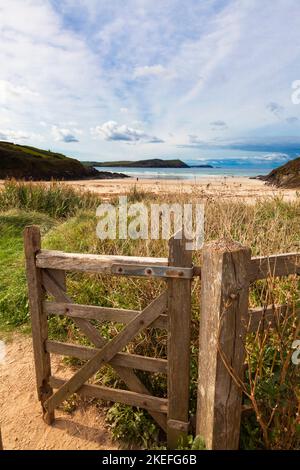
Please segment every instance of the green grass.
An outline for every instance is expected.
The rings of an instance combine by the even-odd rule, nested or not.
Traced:
[[[77,160],[61,154],[32,147],[19,145],[8,142],[0,141],[0,178],[25,178],[31,180],[51,180],[52,178],[62,180],[79,178],[92,176],[94,172],[90,169],[84,166]]]
[[[4,213],[0,213],[0,328],[7,330],[28,324],[29,316],[25,273],[23,255],[23,243],[22,232],[25,226],[36,223],[41,227],[43,233],[50,229],[56,223],[53,219],[46,215],[33,212],[26,212],[17,210],[13,210]]]
[[[76,192],[71,188],[62,184],[52,183],[47,186],[39,184],[17,182],[13,181],[6,181],[3,188],[0,192],[0,205],[1,209],[0,216],[0,328],[10,329],[28,324],[29,316],[23,254],[23,231],[26,225],[36,224],[41,227],[42,235],[46,234],[51,228],[59,226],[68,217],[81,211],[97,207],[100,201],[94,194]]]
[[[95,208],[99,201],[96,196],[79,194],[60,185],[53,185],[46,191],[39,186],[10,182],[0,193],[1,210],[0,215],[0,330],[29,329],[29,317],[23,256],[22,233],[24,226],[35,223],[41,226],[43,247],[72,252],[150,256],[166,256],[168,252],[167,242],[132,240],[100,241],[96,236],[96,225]],[[299,278],[286,278],[257,282],[250,287],[250,307],[287,303],[291,306],[291,315],[283,328],[266,330],[264,334],[250,335],[247,344],[247,373],[244,392],[252,395],[262,423],[257,421],[257,412],[242,417],[241,449],[257,448],[286,449],[300,447],[300,432],[297,415],[300,404],[300,369],[288,363],[291,343],[299,321],[292,311],[299,303]],[[253,255],[265,255],[274,253],[300,251],[300,198],[292,202],[285,202],[275,197],[249,205],[239,202],[208,201],[206,207],[206,240],[226,237],[235,239],[251,247]],[[134,309],[143,309],[162,289],[164,283],[154,280],[120,278],[88,274],[72,273],[67,276],[68,294],[78,303]],[[146,411],[116,404],[110,407],[108,422],[116,438],[129,439],[142,447],[155,447],[163,444],[161,435]],[[128,352],[166,358],[166,335],[164,331],[151,329],[139,334],[127,348]],[[196,406],[198,342],[198,331],[200,284],[199,279],[193,285],[192,311],[193,315],[191,349],[191,391],[190,410],[194,415]],[[71,321],[64,318],[52,317],[49,321],[49,333],[51,338],[84,344],[90,344]],[[154,394],[162,397],[166,396],[166,380],[163,375],[138,372],[139,376]],[[125,387],[110,367],[104,367],[95,379],[108,386]],[[118,324],[107,322],[96,326],[107,339],[113,338],[122,327]],[[130,199],[151,202],[153,196],[135,191]],[[199,252],[195,256],[195,263],[201,263]],[[254,376],[256,384],[254,391],[250,381]],[[252,401],[245,396],[245,405]],[[79,362],[72,360],[75,367]],[[269,426],[264,430],[262,424]]]

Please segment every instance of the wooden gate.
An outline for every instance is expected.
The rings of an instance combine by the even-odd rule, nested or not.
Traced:
[[[169,258],[148,258],[75,254],[42,250],[40,232],[37,225],[25,228],[24,238],[34,354],[38,397],[41,402],[45,421],[49,424],[53,422],[55,409],[73,393],[145,408],[167,434],[168,448],[175,448],[180,437],[187,435],[189,424],[190,349],[191,307],[191,285],[193,277],[200,275],[200,269],[192,266],[192,252],[185,249],[185,239],[174,236],[169,240]],[[166,282],[166,290],[142,311],[128,310],[75,304],[66,292],[65,271],[78,271],[100,273],[114,275],[163,278]],[[139,333],[147,327],[168,329],[168,360],[146,357],[122,352],[123,348]],[[47,317],[54,314],[68,316],[95,347],[88,347],[49,340]],[[51,375],[50,353],[76,357],[87,361],[68,381]],[[135,369],[168,374],[168,398],[153,397],[135,373]],[[128,390],[115,389],[86,383],[105,364],[111,365],[127,386]],[[121,322],[125,325],[119,334],[108,342],[90,320]],[[55,301],[46,301],[46,294],[50,294]]]
[[[199,363],[196,432],[204,438],[207,449],[237,449],[239,444],[244,372],[244,348],[246,333],[281,320],[274,313],[274,306],[249,310],[248,296],[250,283],[270,277],[300,275],[300,252],[252,258],[250,249],[232,241],[217,241],[204,245],[202,252],[202,267],[192,266],[192,252],[185,249],[185,239],[174,236],[169,241],[169,258],[149,258],[74,254],[41,250],[39,227],[34,226],[25,228],[24,238],[38,396],[42,405],[44,418],[49,424],[53,421],[55,408],[74,392],[84,395],[145,408],[167,434],[168,448],[175,448],[180,437],[188,434],[189,422],[190,348],[191,308],[191,284],[194,277],[201,275],[201,306],[199,348]],[[66,292],[65,271],[78,271],[166,279],[166,290],[142,311],[127,310],[74,304]],[[168,360],[147,357],[121,352],[124,348],[139,332],[148,327],[166,329],[168,333]],[[94,348],[48,340],[47,316],[51,314],[68,316],[94,345]],[[51,375],[50,353],[72,356],[87,361],[70,380],[66,381]],[[135,369],[163,373],[168,375],[168,398],[153,397],[135,373]],[[128,390],[113,389],[86,383],[104,364],[110,364],[127,385]],[[109,342],[89,320],[114,321],[126,324],[124,329]],[[54,298],[54,302],[46,301],[46,292]],[[282,312],[287,311],[287,304],[277,307]],[[300,308],[295,311],[300,319]]]

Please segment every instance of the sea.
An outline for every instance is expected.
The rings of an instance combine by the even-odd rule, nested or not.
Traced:
[[[184,179],[193,180],[210,177],[211,178],[223,176],[228,177],[234,176],[239,177],[254,177],[260,175],[267,175],[275,166],[265,167],[227,167],[202,168],[145,168],[112,167],[96,167],[97,170],[102,171],[116,172],[125,174],[133,178],[148,179],[176,179],[180,180]]]
[[[103,167],[95,167],[100,171],[121,172],[133,178],[150,179],[179,179],[197,180],[202,178],[227,177],[255,177],[259,175],[266,175],[276,168],[284,164],[297,156],[295,153],[281,152],[263,152],[232,150],[223,150],[221,155],[216,152],[212,153],[206,155],[199,159],[174,157],[180,159],[190,167],[186,168],[147,168],[115,167],[111,166]],[[213,168],[203,167],[197,167],[197,165],[209,165]]]

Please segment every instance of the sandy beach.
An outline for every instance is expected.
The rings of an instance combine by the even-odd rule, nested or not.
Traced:
[[[126,195],[136,186],[137,190],[142,191],[160,196],[167,194],[189,194],[207,198],[238,199],[253,200],[260,198],[279,196],[286,200],[294,200],[297,196],[297,190],[280,189],[267,185],[262,181],[245,177],[236,177],[204,177],[196,180],[146,179],[141,179],[137,180],[133,178],[109,180],[92,180],[70,181],[65,183],[83,190],[88,190],[96,193],[107,199],[119,195]]]
[[[260,198],[272,197],[276,196],[281,197],[286,201],[291,201],[296,198],[299,191],[291,189],[280,189],[266,184],[263,181],[247,177],[225,176],[219,176],[217,177],[204,177],[196,180],[162,179],[138,179],[133,178],[123,179],[102,179],[78,180],[66,181],[62,184],[68,185],[80,190],[93,192],[99,194],[103,199],[108,200],[116,196],[129,194],[135,187],[137,191],[141,191],[159,196],[175,194],[182,194],[206,198],[216,198],[226,200],[242,199],[249,202],[254,201]],[[0,187],[4,184],[4,180],[0,180]],[[49,182],[42,181],[42,184],[49,185]]]

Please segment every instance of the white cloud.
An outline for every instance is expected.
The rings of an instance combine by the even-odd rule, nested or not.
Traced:
[[[19,85],[17,85],[7,80],[0,80],[0,104],[1,102],[6,104],[10,99],[18,99],[16,100],[28,99],[39,96],[38,95],[38,93],[31,90],[25,86]]]
[[[219,120],[214,121],[210,122],[211,129],[214,131],[223,131],[227,129],[228,129],[228,127],[225,121]]]
[[[160,64],[156,64],[158,65],[147,66],[149,65],[136,67],[133,74],[134,78],[146,77],[150,76],[154,76],[159,77],[157,76],[167,75],[167,69],[163,66]]]
[[[272,153],[268,154],[264,154],[263,157],[255,157],[252,159],[256,160],[271,161],[277,162],[276,161],[288,160],[289,158],[290,157],[286,154],[282,153]]]
[[[32,139],[36,141],[42,141],[43,137],[41,135],[34,133],[29,133],[25,131],[20,130],[4,129],[0,129],[0,140],[5,140],[12,141],[14,142],[27,140]]]
[[[142,130],[135,128],[130,127],[125,124],[121,125],[114,121],[107,121],[102,125],[91,129],[92,135],[101,137],[105,140],[110,141],[138,142],[151,143],[161,143],[164,141],[157,137],[148,135],[147,133]]]
[[[63,121],[59,123],[59,126],[62,127],[67,127],[72,126],[70,127],[76,128],[77,125],[78,127],[78,122],[76,121]],[[81,132],[81,130],[78,131]]]
[[[82,131],[78,129],[74,128],[74,129],[61,128],[57,126],[52,126],[52,135],[55,141],[60,142],[68,143],[72,143],[79,142],[78,135],[82,133]]]
[[[189,140],[189,143],[192,144],[196,144],[200,145],[205,144],[205,141],[198,136],[193,134],[188,136]]]
[[[6,125],[10,123],[12,121],[9,118],[3,115],[0,115],[0,125],[3,126],[1,125]]]
[[[43,131],[47,147],[53,144],[53,134],[47,128],[53,123],[57,124],[58,129],[53,131],[57,142],[78,140],[78,132],[72,133],[71,125],[60,125],[56,123],[78,121],[75,131],[84,126],[88,128],[101,117],[101,103],[107,100],[113,108],[119,109],[120,104],[101,71],[98,58],[81,35],[69,28],[64,27],[62,16],[57,13],[50,2],[44,2],[40,0],[11,0],[7,2],[0,2],[0,29],[1,33],[0,50],[0,63],[5,64],[0,73],[0,103],[3,107],[0,111],[6,114],[5,118],[14,123],[15,129],[22,129],[28,136]],[[39,122],[48,123],[46,127]]]

